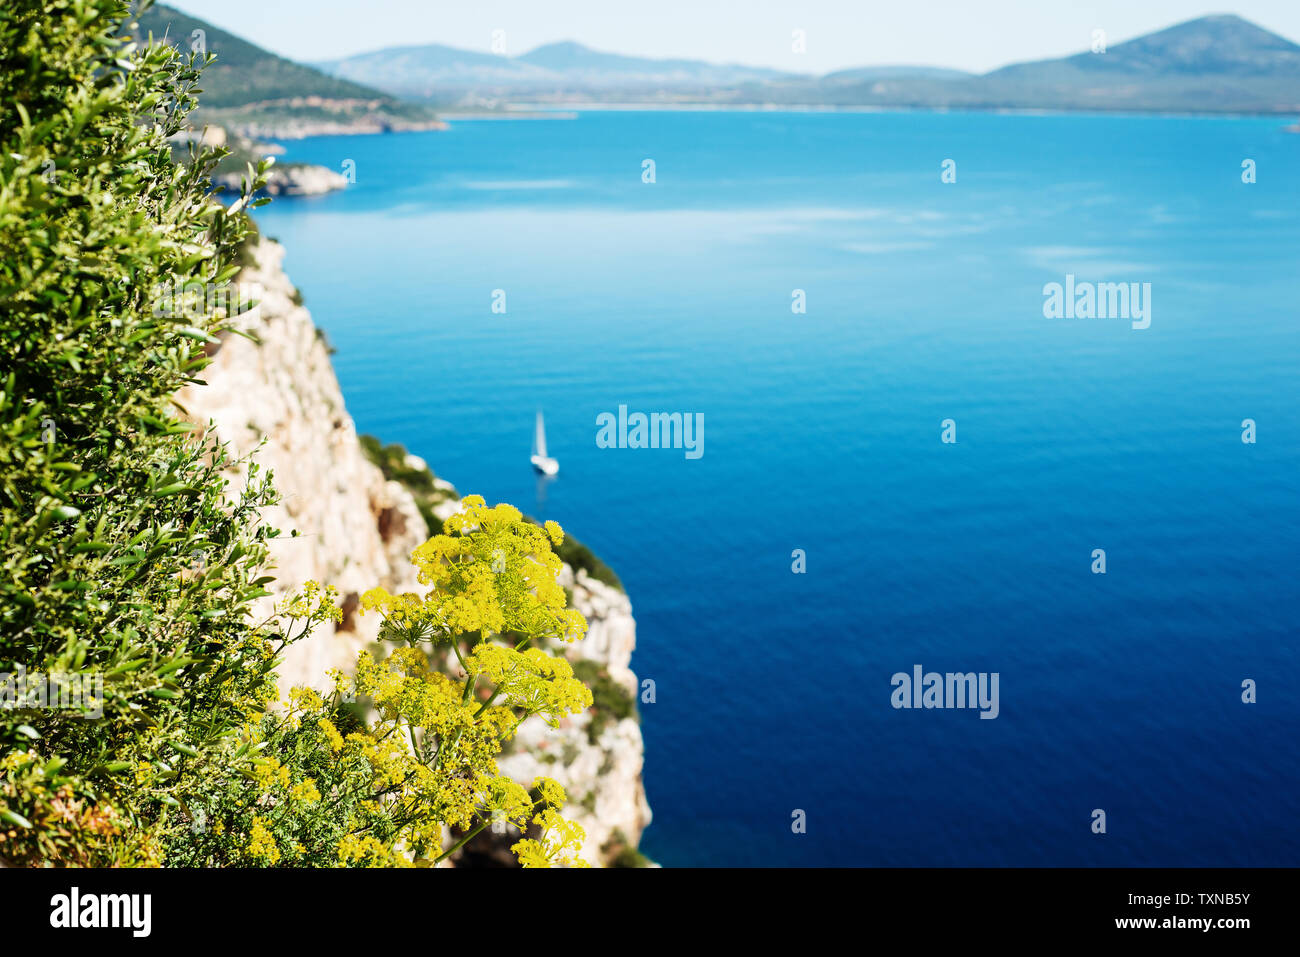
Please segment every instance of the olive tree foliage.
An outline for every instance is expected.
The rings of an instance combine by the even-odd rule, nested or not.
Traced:
[[[244,195],[227,209],[209,196],[209,173],[221,151],[192,151],[191,162],[174,163],[168,138],[184,130],[204,62],[167,44],[131,41],[128,5],[120,0],[7,0],[0,10],[0,703],[0,858],[11,863],[150,863],[160,859],[169,840],[193,823],[185,801],[186,782],[227,772],[234,755],[224,742],[275,677],[264,634],[246,613],[269,580],[262,574],[270,530],[259,523],[258,511],[274,497],[269,478],[250,465],[244,487],[227,489],[227,454],[182,420],[173,398],[181,386],[197,381],[226,316],[201,309],[158,308],[160,294],[224,287],[238,271],[237,254],[248,227],[242,208],[264,180],[265,165],[249,170]],[[34,682],[55,683],[60,675],[83,679],[72,703],[31,697]]]
[[[361,654],[355,678],[336,672],[330,693],[298,688],[280,703],[275,672],[283,647],[340,616],[333,588],[309,582],[268,620],[252,620],[252,603],[268,595],[268,541],[276,535],[259,517],[275,496],[272,480],[249,461],[234,470],[224,448],[186,422],[173,397],[197,378],[243,303],[225,292],[239,271],[241,246],[253,230],[243,210],[265,182],[268,161],[248,169],[241,198],[225,208],[210,195],[210,173],[225,151],[198,149],[178,164],[169,139],[185,131],[204,63],[167,42],[141,41],[123,0],[5,0],[0,21],[0,864],[255,866],[434,866],[493,823],[518,831],[513,849],[524,867],[581,865],[582,828],[561,816],[564,788],[544,776],[527,788],[501,774],[496,761],[523,721],[536,714],[555,724],[590,707],[594,698],[566,661],[539,646],[580,639],[587,625],[558,583],[564,532],[552,522],[539,529],[510,507],[467,496],[464,510],[412,555],[425,594],[367,593],[362,606],[384,616],[379,638],[397,648],[381,658]],[[461,670],[457,681],[429,666],[432,656],[451,651]]]

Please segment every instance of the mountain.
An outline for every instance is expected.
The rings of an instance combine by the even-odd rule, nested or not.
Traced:
[[[1086,109],[1286,112],[1300,111],[1300,46],[1235,15],[1216,15],[1189,21],[1109,48],[1105,53],[1083,53],[1061,59],[1011,65],[969,81],[957,95],[959,100],[984,106],[1007,105]]]
[[[327,73],[405,97],[459,107],[495,102],[566,102],[816,106],[996,109],[1007,108],[1272,113],[1300,112],[1300,46],[1235,15],[1214,15],[1192,20],[1113,46],[1103,53],[1086,52],[1062,58],[1015,64],[980,75],[933,67],[905,66],[866,67],[817,76],[683,59],[648,59],[598,51],[573,42],[549,44],[518,57],[495,56],[441,46],[399,47],[318,64]]]
[[[323,73],[316,69],[289,61],[206,22],[164,5],[155,5],[138,17],[140,37],[151,34],[157,39],[165,38],[185,52],[189,50],[194,31],[203,30],[207,51],[217,54],[218,60],[203,73],[203,105],[215,108],[239,106],[263,100],[312,95],[336,99],[360,98],[369,99],[391,99],[385,94]]]
[[[1235,15],[1213,15],[1182,23],[1115,46],[1103,54],[1083,53],[1057,61],[1010,66],[994,72],[991,77],[1030,70],[1044,65],[1063,64],[1093,75],[1217,75],[1251,77],[1284,75],[1294,76],[1300,73],[1300,46]]]
[[[728,64],[719,65],[703,61],[684,59],[657,59],[627,56],[597,51],[575,42],[568,41],[544,45],[518,58],[519,62],[542,68],[569,81],[595,86],[640,85],[673,85],[703,83],[735,83],[770,80],[792,76],[777,70]]]
[[[439,44],[387,48],[342,59],[318,62],[315,66],[331,76],[369,85],[399,96],[433,98],[439,90],[501,87],[522,88],[545,84],[555,79],[549,71],[508,57],[459,49]]]
[[[863,78],[863,82],[832,84],[827,76],[814,83],[747,92],[778,103],[818,102],[841,106],[950,108],[1282,113],[1300,112],[1300,46],[1234,15],[1215,15],[1188,21],[1111,47],[1103,53],[1086,52],[1062,58],[1014,64],[979,76],[906,75]]]
[[[720,65],[697,60],[642,58],[598,51],[575,42],[567,41],[542,46],[522,56],[513,57],[463,50],[438,44],[394,47],[314,64],[326,73],[354,82],[365,83],[395,95],[428,100],[455,100],[458,95],[496,96],[578,94],[591,91],[651,92],[661,90],[689,90],[705,96],[715,87],[768,82],[797,76],[771,69],[734,65]]]
[[[204,70],[199,86],[201,107],[195,121],[217,123],[253,135],[302,135],[309,132],[356,132],[436,124],[436,117],[428,107],[404,102],[385,92],[285,59],[200,19],[159,3],[138,15],[137,37],[169,42],[188,54],[199,30],[207,52],[215,53],[218,59]]]

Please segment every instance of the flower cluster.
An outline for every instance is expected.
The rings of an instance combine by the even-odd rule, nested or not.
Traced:
[[[412,556],[420,582],[433,588],[424,599],[414,594],[392,595],[380,587],[362,595],[362,610],[380,610],[392,628],[406,638],[448,640],[473,633],[481,638],[508,632],[564,641],[579,640],[586,632],[586,621],[578,611],[566,607],[567,597],[556,578],[563,564],[551,547],[563,542],[563,530],[552,520],[540,528],[523,520],[519,510],[505,503],[488,508],[481,497],[472,495],[462,499],[463,510],[447,519],[444,534],[435,536],[414,550]]]
[[[448,828],[464,834],[452,851],[494,820],[541,828],[541,839],[524,839],[513,848],[526,867],[580,863],[581,829],[558,814],[566,799],[562,787],[549,777],[536,780],[534,800],[522,786],[497,772],[496,757],[524,719],[539,714],[551,725],[592,705],[592,693],[575,675],[569,662],[535,646],[546,641],[572,641],[586,633],[585,618],[567,605],[567,595],[556,579],[563,564],[552,548],[563,541],[563,530],[554,521],[536,527],[511,505],[487,506],[480,496],[466,496],[462,511],[446,520],[444,531],[417,548],[411,556],[427,593],[394,595],[379,587],[362,596],[362,609],[383,614],[380,637],[400,645],[383,661],[361,651],[353,683],[337,675],[338,686],[369,698],[380,719],[372,728],[331,743],[339,768],[365,767],[372,795],[353,812],[353,836],[340,845],[340,861],[371,864],[386,862],[376,836],[386,833],[401,841],[414,863],[445,859]],[[464,678],[456,680],[431,665],[430,652],[447,646]]]
[[[327,621],[342,622],[342,611],[337,604],[338,591],[333,585],[321,587],[316,581],[307,581],[300,592],[289,601],[286,612],[294,618],[312,622]]]
[[[392,596],[380,589],[366,593],[361,606],[383,616],[379,637],[396,645],[386,656],[361,650],[353,676],[332,672],[332,691],[293,688],[282,706],[259,683],[244,682],[237,710],[241,724],[229,747],[230,784],[219,790],[174,795],[192,830],[193,863],[251,866],[428,866],[444,860],[495,820],[508,822],[526,833],[513,849],[524,867],[581,865],[582,829],[560,816],[567,796],[556,780],[539,777],[529,789],[499,772],[497,759],[524,719],[537,714],[553,724],[592,705],[592,695],[567,661],[531,644],[580,637],[587,626],[555,579],[561,564],[551,548],[564,536],[558,525],[534,526],[508,505],[488,508],[471,496],[464,512],[412,555],[427,594]],[[333,589],[309,583],[287,604],[288,632],[337,619]],[[249,637],[241,654],[265,670],[280,651],[273,642]],[[137,772],[156,787],[166,787],[170,769],[156,761],[143,763]],[[440,654],[455,668],[456,679],[436,659]],[[223,679],[234,688],[239,675]]]
[[[483,642],[468,657],[465,663],[472,677],[484,676],[507,701],[509,705],[522,709],[524,717],[540,713],[552,727],[558,726],[560,717],[580,712],[591,706],[593,700],[591,690],[573,675],[573,669],[568,661],[535,648],[519,651],[507,646]]]
[[[538,839],[524,838],[512,846],[523,868],[551,867],[555,866],[586,867],[586,862],[578,856],[585,837],[585,831],[578,823],[567,821],[553,808],[546,808],[534,816],[533,822],[542,829],[542,837]]]

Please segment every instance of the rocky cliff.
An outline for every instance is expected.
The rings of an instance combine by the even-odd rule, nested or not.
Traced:
[[[277,597],[311,579],[337,586],[346,613],[333,635],[324,629],[289,649],[281,674],[283,685],[306,684],[324,688],[328,668],[351,669],[358,650],[377,638],[378,618],[357,613],[359,594],[380,583],[392,592],[420,590],[408,554],[428,536],[428,527],[408,487],[388,478],[363,452],[332,367],[327,346],[282,268],[283,248],[267,239],[251,249],[251,263],[237,279],[260,304],[237,322],[259,342],[232,335],[224,337],[203,377],[207,385],[187,387],[177,399],[193,422],[212,425],[219,438],[273,472],[282,501],[264,516],[283,533],[273,546]],[[626,594],[566,565],[563,582],[589,622],[588,638],[563,650],[605,681],[594,708],[551,731],[537,717],[524,723],[501,768],[525,783],[544,773],[563,783],[570,795],[569,814],[588,830],[584,854],[591,863],[606,863],[634,848],[651,817],[641,780],[643,749],[639,724],[626,705],[635,701],[638,681],[629,664],[635,644],[635,623]],[[432,510],[442,520],[460,507],[454,489],[440,481],[441,500]],[[514,835],[484,832],[481,853],[511,843]]]

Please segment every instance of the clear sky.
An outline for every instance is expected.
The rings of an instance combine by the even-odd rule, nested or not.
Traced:
[[[1300,39],[1300,0],[1094,0],[646,0],[171,0],[174,6],[299,62],[326,59],[393,46],[435,43],[489,52],[494,31],[503,30],[507,53],[515,55],[552,41],[573,40],[601,50],[649,57],[680,57],[774,67],[791,71],[818,73],[862,65],[911,64],[953,67],[981,72],[1016,61],[1065,55],[1089,48],[1093,29],[1104,29],[1108,45],[1209,13],[1236,13],[1294,41]],[[806,54],[791,53],[792,30],[806,31]]]

